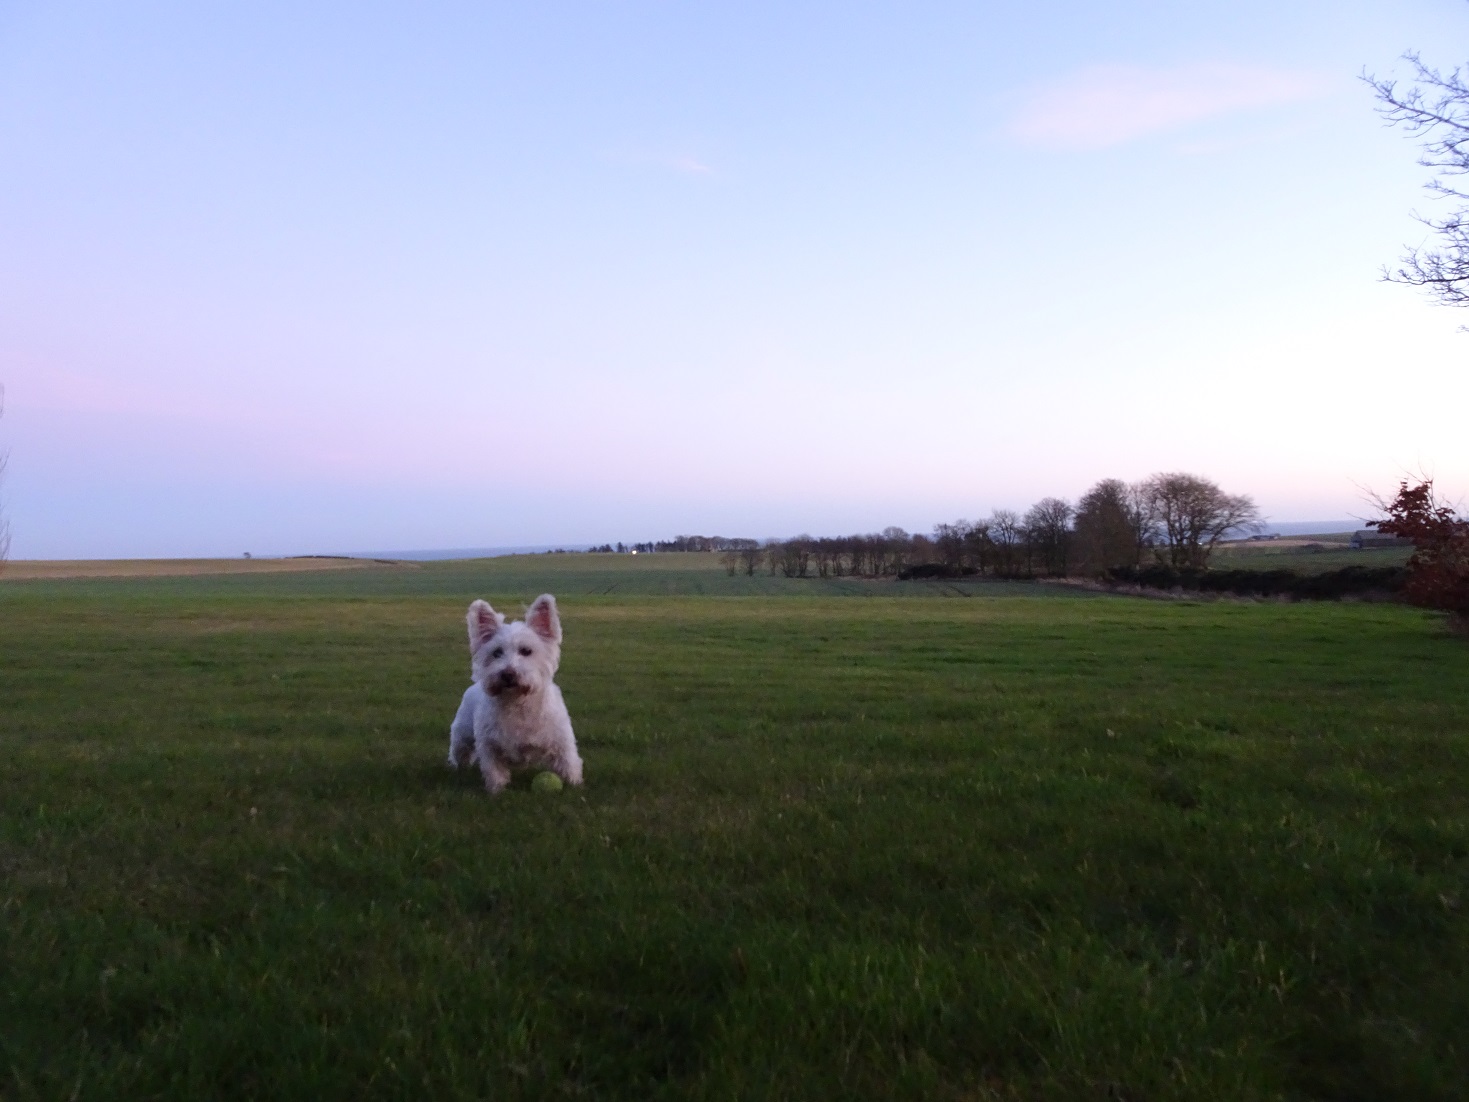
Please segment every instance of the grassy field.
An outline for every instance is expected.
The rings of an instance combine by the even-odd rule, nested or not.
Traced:
[[[1289,541],[1287,546],[1272,546],[1269,542],[1244,545],[1223,545],[1211,556],[1209,565],[1215,569],[1248,569],[1271,570],[1286,569],[1305,574],[1317,574],[1352,566],[1373,568],[1405,565],[1412,552],[1412,547],[1371,548],[1357,551],[1351,550],[1344,539],[1326,535],[1301,546],[1304,541]]]
[[[726,577],[709,556],[542,557],[318,573],[0,582],[0,1091],[3,1098],[1222,1099],[1461,1099],[1469,1096],[1469,649],[1430,615],[1394,605],[1139,602],[1034,586],[823,583]],[[519,786],[495,801],[443,764],[448,722],[467,675],[462,606],[482,593],[508,611],[546,588],[559,594],[567,638],[561,679],[587,763],[587,788],[548,797]]]
[[[143,561],[131,576],[81,564],[14,564],[0,576],[0,592],[24,592],[34,595],[118,597],[334,597],[338,598],[450,596],[467,601],[475,596],[506,596],[526,603],[547,589],[561,596],[895,596],[1034,595],[1034,583],[968,579],[902,582],[859,578],[788,578],[761,570],[752,576],[727,574],[718,555],[705,553],[626,555],[573,553],[507,556],[493,559],[387,564],[364,560],[250,560],[259,564],[279,564],[276,570],[236,569],[245,560],[211,560],[220,568],[212,574],[199,570],[171,570],[163,563]]]
[[[216,575],[296,573],[305,571],[369,569],[389,565],[388,561],[338,556],[301,556],[282,558],[185,559],[163,560],[134,559],[128,560],[30,560],[0,564],[0,576],[8,580],[48,580],[90,578],[147,578]],[[401,569],[417,569],[417,563],[391,563]]]
[[[1272,570],[1285,569],[1304,574],[1324,573],[1350,566],[1373,568],[1405,565],[1412,552],[1412,547],[1371,548],[1355,551],[1350,548],[1351,531],[1270,541],[1232,542],[1221,544],[1210,558],[1210,566],[1215,569],[1249,569]]]

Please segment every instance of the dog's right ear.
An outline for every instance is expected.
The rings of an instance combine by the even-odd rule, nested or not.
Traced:
[[[498,613],[484,600],[476,599],[469,607],[467,617],[469,644],[472,653],[497,632],[504,623],[504,616]]]
[[[542,594],[532,604],[527,611],[526,622],[538,636],[557,646],[561,645],[562,631],[555,599],[552,594]]]

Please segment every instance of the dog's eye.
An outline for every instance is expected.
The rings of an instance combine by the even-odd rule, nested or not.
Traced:
[[[503,648],[497,647],[492,652],[492,657],[497,658],[502,657],[504,652]]]
[[[523,656],[530,656],[532,652],[531,648],[527,646],[521,646],[519,649],[520,654]]]

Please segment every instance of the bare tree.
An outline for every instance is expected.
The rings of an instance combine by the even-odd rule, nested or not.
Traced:
[[[877,540],[881,548],[882,562],[880,573],[884,575],[895,575],[901,572],[910,560],[912,547],[911,538],[905,530],[897,525],[884,528]]]
[[[738,553],[741,565],[746,576],[753,576],[759,567],[763,553],[759,542],[753,539],[744,541]]]
[[[803,534],[782,542],[779,546],[778,556],[780,572],[786,577],[807,577],[813,546],[815,542],[811,536]]]
[[[1469,208],[1461,205],[1469,196],[1456,179],[1469,174],[1469,81],[1458,67],[1443,73],[1424,64],[1416,53],[1403,55],[1415,70],[1414,83],[1401,89],[1396,81],[1363,74],[1363,79],[1372,87],[1378,101],[1378,112],[1389,124],[1402,126],[1408,133],[1423,136],[1423,153],[1418,162],[1437,174],[1425,187],[1435,197],[1460,201],[1460,205],[1441,218],[1413,214],[1437,236],[1436,245],[1408,247],[1397,269],[1383,268],[1383,279],[1421,287],[1440,304],[1460,307],[1469,306]]]
[[[907,566],[934,563],[937,559],[937,551],[933,540],[920,533],[914,533],[909,539],[907,555]]]
[[[1069,503],[1059,498],[1047,497],[1027,511],[1024,522],[1031,550],[1040,560],[1046,573],[1053,575],[1065,575],[1068,567],[1072,537],[1071,522],[1074,511]]]
[[[1175,567],[1203,568],[1218,541],[1230,532],[1258,530],[1259,512],[1250,496],[1226,494],[1211,480],[1185,473],[1159,473],[1144,482],[1143,489],[1155,512],[1166,546],[1170,563]]]
[[[1145,480],[1129,484],[1126,489],[1127,515],[1134,542],[1135,554],[1134,564],[1140,563],[1147,551],[1155,545],[1159,537],[1159,518],[1156,504],[1153,498],[1149,481]]]
[[[1151,502],[1144,483],[1129,485],[1117,479],[1105,479],[1093,486],[1078,502],[1074,525],[1077,555],[1086,570],[1102,571],[1115,567],[1136,566],[1151,543],[1155,525]]]
[[[990,521],[978,521],[968,525],[964,538],[964,550],[966,557],[966,565],[974,566],[983,575],[991,564],[994,543],[990,535]]]
[[[964,556],[964,542],[970,527],[967,521],[960,520],[952,524],[943,523],[936,525],[933,531],[933,544],[940,562],[955,570],[962,568]]]
[[[812,537],[808,549],[817,577],[826,578],[840,571],[837,556],[837,541],[828,537]]]
[[[768,574],[773,577],[778,571],[781,561],[783,550],[783,542],[775,539],[767,539],[763,546],[764,557],[768,568]]]
[[[3,501],[0,501],[0,570],[4,570],[4,565],[8,559],[10,544],[10,532],[9,523],[3,512]],[[3,484],[4,475],[8,464],[8,450],[0,449],[0,484]],[[0,384],[0,418],[3,418],[4,408],[4,387]]]
[[[1023,549],[1024,530],[1018,515],[1011,510],[997,509],[986,523],[986,529],[994,549],[995,559],[995,574],[1013,576],[1019,573],[1019,557]]]

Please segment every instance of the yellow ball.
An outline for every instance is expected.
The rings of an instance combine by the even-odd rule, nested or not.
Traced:
[[[562,780],[557,774],[550,772],[541,772],[533,780],[531,786],[532,790],[538,792],[560,792],[564,786]]]

